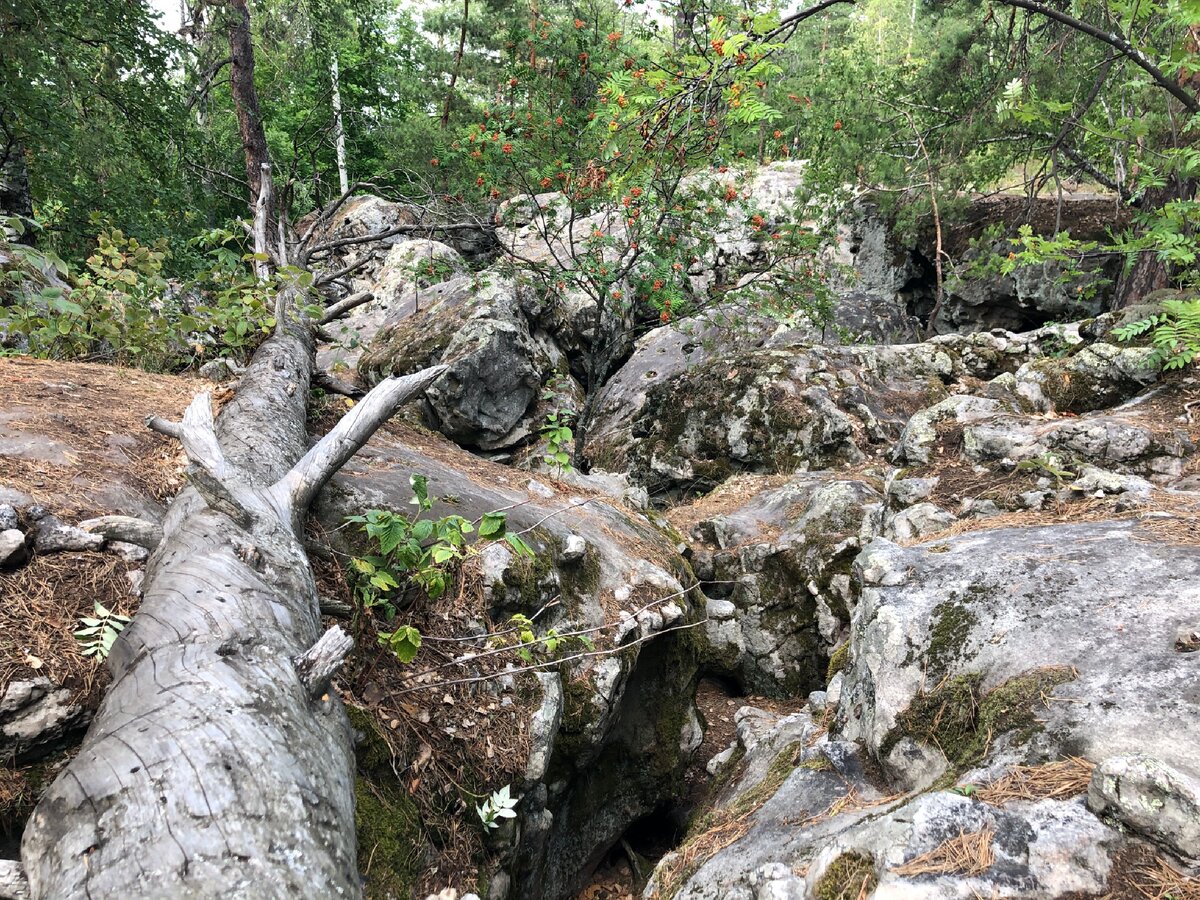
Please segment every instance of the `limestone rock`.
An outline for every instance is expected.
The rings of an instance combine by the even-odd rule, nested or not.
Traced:
[[[824,473],[797,476],[785,485],[753,495],[733,509],[699,523],[697,534],[716,548],[694,552],[697,563],[712,570],[707,622],[704,633],[706,660],[711,669],[734,678],[754,691],[790,697],[822,687],[827,657],[848,626],[855,598],[849,572],[863,540],[877,534],[882,497],[875,484],[857,480],[841,480]]]
[[[81,732],[88,723],[91,713],[71,700],[71,691],[55,684],[45,677],[36,677],[28,680],[11,682],[0,699],[0,754],[9,759],[29,762],[63,746],[71,736]]]
[[[0,504],[0,531],[5,531],[19,528],[19,517],[17,511],[12,505],[6,504]]]
[[[545,374],[540,353],[518,301],[517,288],[511,281],[489,275],[478,281],[464,275],[435,286],[440,295],[427,309],[383,328],[359,362],[360,373],[370,382],[392,374],[407,374],[438,362],[448,364],[449,370],[431,386],[425,399],[433,426],[457,442],[488,450],[509,446],[530,434],[531,424],[520,425],[532,406]]]
[[[1189,767],[1194,757],[1193,723],[1200,714],[1200,702],[1191,688],[1192,668],[1172,646],[1180,611],[1200,604],[1200,560],[1191,547],[1140,538],[1137,522],[1100,522],[980,531],[904,549],[879,538],[867,546],[855,565],[864,585],[855,615],[853,649],[834,729],[844,739],[860,741],[882,759],[900,737],[923,735],[922,708],[972,709],[955,742],[937,741],[953,762],[969,762],[983,750],[979,729],[987,730],[992,754],[1009,745],[1014,758],[1055,758],[1066,753],[1098,759],[1144,752],[1170,766]]]
[[[0,568],[12,568],[20,565],[25,562],[28,557],[25,534],[18,529],[13,528],[0,531]]]
[[[1088,806],[1099,815],[1111,815],[1126,825],[1187,858],[1200,858],[1200,779],[1193,772],[1176,769],[1149,755],[1108,758],[1094,770],[1088,793]]]

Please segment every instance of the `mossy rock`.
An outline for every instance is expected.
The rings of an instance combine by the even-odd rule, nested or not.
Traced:
[[[1037,710],[1047,708],[1047,699],[1054,688],[1075,678],[1075,671],[1068,667],[1047,667],[1031,670],[1009,679],[987,692],[981,690],[982,676],[976,672],[945,679],[931,691],[918,693],[880,746],[879,758],[884,760],[901,737],[910,737],[922,743],[939,748],[953,769],[961,771],[982,762],[990,746],[1002,735],[1013,733],[1015,743],[1025,743],[1039,728]]]
[[[929,643],[924,655],[928,677],[939,680],[963,654],[964,643],[977,621],[977,617],[965,602],[948,600],[937,605],[933,611]],[[967,596],[974,600],[987,590],[981,586],[973,586],[967,589]]]
[[[831,682],[837,674],[845,670],[849,662],[850,641],[846,641],[830,655],[826,672],[826,683]]]
[[[878,882],[874,860],[869,856],[859,853],[844,853],[835,859],[827,868],[817,883],[814,894],[817,900],[856,900],[861,896],[869,895],[874,889]]]

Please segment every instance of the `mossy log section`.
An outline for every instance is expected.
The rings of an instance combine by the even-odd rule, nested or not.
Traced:
[[[302,518],[318,489],[402,403],[421,392],[442,368],[382,382],[308,453],[305,420],[314,349],[310,325],[282,315],[281,324],[255,355],[235,396],[214,424],[207,394],[196,397],[180,424],[153,420],[150,426],[179,438],[189,456],[189,485],[172,504],[164,523],[164,537],[147,565],[142,606],[107,659],[113,681],[80,750],[40,800],[23,834],[22,859],[32,897],[361,897],[354,827],[354,759],[349,722],[339,700],[324,688],[350,643],[339,632],[322,639],[317,592],[302,540]]]

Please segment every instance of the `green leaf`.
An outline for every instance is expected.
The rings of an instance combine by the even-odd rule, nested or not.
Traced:
[[[430,509],[432,505],[428,496],[428,484],[427,477],[421,474],[414,474],[410,475],[410,484],[415,496],[411,503],[418,506],[420,510],[425,511]]]
[[[487,512],[481,519],[479,527],[479,538],[484,539],[498,539],[504,535],[506,529],[507,517],[507,512]]]
[[[421,645],[421,634],[414,626],[403,626],[390,633],[381,633],[378,640],[391,651],[401,663],[408,664],[414,660]]]
[[[519,534],[510,532],[505,534],[504,538],[511,547],[521,556],[531,559],[535,558],[536,555],[532,548],[523,540]]]

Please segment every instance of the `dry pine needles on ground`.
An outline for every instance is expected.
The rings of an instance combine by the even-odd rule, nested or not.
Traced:
[[[1070,757],[1064,760],[1035,766],[1016,766],[1001,778],[979,789],[973,796],[983,802],[995,805],[1017,800],[1065,799],[1086,793],[1094,766],[1090,761],[1077,757]]]
[[[972,876],[982,874],[996,862],[992,844],[994,833],[989,827],[976,832],[960,832],[958,836],[947,840],[935,848],[891,870],[896,874],[906,876],[953,874]]]
[[[129,564],[113,554],[88,552],[39,555],[15,571],[0,573],[0,650],[0,695],[12,680],[43,676],[72,690],[77,700],[94,707],[107,680],[107,669],[96,661],[83,656],[73,634],[82,616],[92,616],[95,601],[116,613],[131,616],[137,604],[127,575]]]

